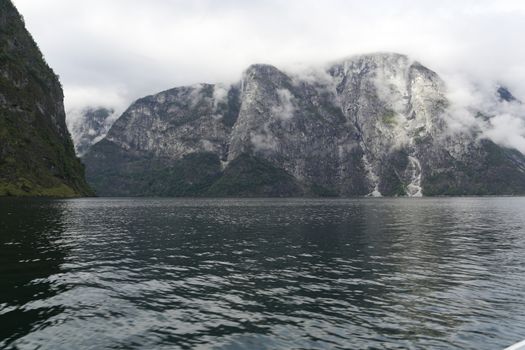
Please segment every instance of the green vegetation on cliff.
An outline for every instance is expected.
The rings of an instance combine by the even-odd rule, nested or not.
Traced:
[[[216,154],[204,152],[189,154],[176,161],[159,159],[150,155],[131,154],[107,140],[103,140],[93,146],[94,152],[89,152],[83,159],[88,165],[87,177],[89,182],[98,193],[107,196],[137,196],[210,197],[270,197],[299,196],[303,194],[303,189],[293,177],[284,170],[276,167],[266,160],[245,154],[230,162],[226,168],[222,171],[220,160]],[[104,155],[93,158],[93,154]]]
[[[523,156],[518,150],[501,147],[488,140],[481,140],[481,147],[477,157],[463,162],[455,162],[454,165],[456,172],[446,171],[433,171],[427,176],[423,178],[423,192],[425,196],[448,195],[460,196],[465,195],[522,195],[525,191],[525,183],[524,179]]]
[[[303,193],[302,189],[295,178],[284,170],[276,167],[266,160],[246,154],[242,154],[230,163],[221,176],[208,190],[207,194],[213,196],[266,197],[283,197],[298,196]]]
[[[190,154],[174,162],[167,161],[142,155],[131,155],[126,153],[109,141],[103,140],[93,146],[94,148],[104,150],[104,159],[90,159],[90,153],[84,158],[85,162],[94,166],[88,168],[87,177],[90,183],[97,192],[106,196],[171,196],[175,197],[186,196],[202,196],[211,185],[220,175],[221,167],[219,158],[215,155],[210,153],[200,153]]]
[[[0,196],[40,196],[69,197],[93,194],[84,179],[84,167],[75,155],[72,142],[65,123],[62,88],[57,77],[45,61],[38,47],[26,29],[22,18],[10,0],[0,0]]]

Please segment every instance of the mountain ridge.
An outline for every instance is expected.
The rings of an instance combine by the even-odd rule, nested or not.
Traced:
[[[171,89],[139,99],[130,106],[115,123],[102,142],[93,146],[83,159],[87,164],[87,178],[101,194],[107,194],[112,181],[101,185],[100,178],[108,171],[119,180],[146,178],[150,181],[166,181],[147,175],[145,160],[159,168],[168,167],[190,154],[209,153],[217,157],[220,165],[214,170],[218,177],[225,176],[230,163],[242,156],[273,166],[277,170],[268,172],[276,175],[280,169],[293,178],[297,186],[290,184],[284,191],[268,191],[254,190],[253,195],[269,192],[271,196],[310,195],[362,196],[368,195],[407,196],[433,195],[506,194],[525,193],[525,158],[517,151],[498,146],[489,140],[478,140],[467,132],[450,135],[445,117],[449,105],[445,83],[436,73],[405,55],[392,53],[379,53],[356,56],[336,61],[323,70],[313,71],[310,75],[290,74],[268,64],[252,64],[244,71],[241,81],[230,86],[219,84],[199,84]],[[152,194],[145,186],[139,191],[123,191],[125,195],[163,195],[162,189]],[[207,188],[191,195],[213,195],[213,183]],[[179,195],[167,185],[164,192]],[[236,195],[235,190],[230,188],[228,195]],[[256,173],[265,179],[269,174]],[[237,195],[250,196],[245,191]],[[292,187],[301,191],[288,191]]]

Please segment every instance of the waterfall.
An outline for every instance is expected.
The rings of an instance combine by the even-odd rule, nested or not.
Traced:
[[[416,157],[408,156],[409,163],[407,168],[407,172],[409,173],[411,178],[410,182],[407,186],[406,192],[408,197],[422,197],[421,176],[421,166],[419,161]]]

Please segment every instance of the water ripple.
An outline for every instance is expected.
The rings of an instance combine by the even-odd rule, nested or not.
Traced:
[[[458,198],[452,199],[259,200],[152,199],[0,200],[0,348],[27,349],[248,349],[500,349],[525,337],[525,198]]]

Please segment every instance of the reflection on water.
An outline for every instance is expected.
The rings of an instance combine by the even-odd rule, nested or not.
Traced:
[[[56,295],[65,289],[64,286],[54,285],[48,278],[60,272],[60,266],[64,261],[64,248],[55,243],[61,236],[64,231],[63,224],[63,213],[58,203],[35,201],[20,200],[18,201],[0,201],[0,341],[0,347],[39,328],[50,326],[50,319],[65,310],[59,305],[47,305],[41,301]]]
[[[436,349],[499,349],[525,337],[525,198],[462,198],[455,199],[255,200],[135,199],[24,200],[0,199],[0,348],[45,349],[107,348],[122,349],[145,348],[287,349],[291,348]]]

